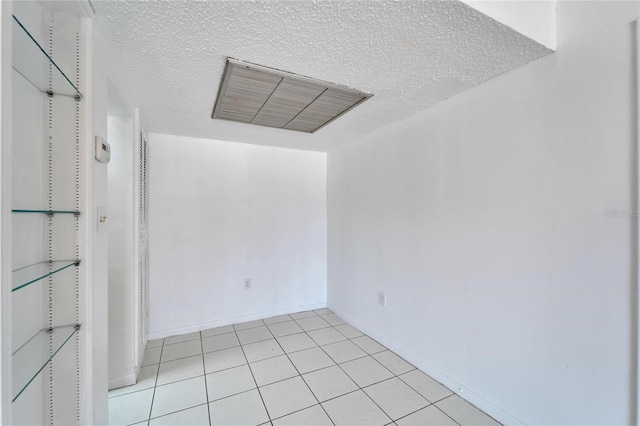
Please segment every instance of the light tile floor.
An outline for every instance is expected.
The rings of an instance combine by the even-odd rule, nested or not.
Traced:
[[[275,425],[401,425],[499,425],[496,421],[374,340],[360,332],[327,309],[280,316],[171,337],[149,342],[137,384],[109,392],[110,425]]]

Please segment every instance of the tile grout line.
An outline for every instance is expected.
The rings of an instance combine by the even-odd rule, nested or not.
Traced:
[[[278,338],[281,337],[286,337],[299,334],[304,334],[316,344],[316,346],[312,347],[289,352],[290,353],[284,352],[284,354],[291,354],[300,352],[312,349],[318,348],[336,343],[339,343],[348,341],[351,339],[344,337],[349,340],[344,340],[336,342],[329,343],[324,345],[318,345],[308,333],[303,330],[302,332],[289,335],[280,336],[276,338],[272,339],[272,338],[250,343],[245,345],[251,345],[251,344],[264,342],[270,340],[276,340],[279,344]],[[335,364],[327,367],[323,367],[305,372],[304,374],[312,373],[318,371],[349,362],[354,361],[368,357],[375,358],[372,356],[385,351],[376,352],[372,355],[367,353],[363,351],[366,355],[361,356],[341,362],[339,362],[334,359],[323,349],[323,350]],[[157,364],[157,372],[160,365],[164,363],[168,363],[185,359],[198,357],[200,355],[192,355],[190,356],[181,358],[173,360],[165,361],[161,363],[148,365],[144,367],[151,367]],[[184,378],[161,384],[156,386],[164,386],[170,384],[177,383],[183,381],[191,379],[202,376],[200,375],[193,376]],[[202,354],[203,356],[209,353],[222,352],[220,351],[227,350],[237,348],[241,346],[240,342],[238,345],[227,348],[221,349],[214,351],[207,352]],[[282,356],[282,353],[277,355],[271,356],[254,361],[251,363],[256,363],[268,360],[277,357]],[[226,371],[232,369],[240,367],[238,366],[232,366],[234,367],[229,367],[209,373],[210,374]],[[149,388],[141,389],[124,394],[115,396],[116,397],[127,395],[149,389],[155,386],[151,386]],[[393,376],[400,378],[400,376],[415,370],[418,369],[414,367],[413,369]],[[368,387],[389,379],[385,379],[380,381],[371,384],[366,386]],[[287,379],[281,379],[283,380],[278,380],[269,384],[277,383]],[[235,332],[223,333],[226,334],[230,334]],[[205,371],[203,375],[208,375]],[[406,384],[411,387],[408,383]],[[279,346],[283,349],[281,345]]]
[[[445,386],[438,382],[430,376],[420,370],[416,368],[415,369],[401,374],[401,375],[396,376],[411,389],[420,395],[441,411],[435,404],[456,394]],[[404,380],[401,376],[409,373],[416,370],[421,372],[452,393],[433,402],[424,396],[416,389]],[[447,415],[449,417],[455,422],[454,419]],[[460,424],[457,421],[456,424]],[[446,413],[442,412],[446,415]]]
[[[433,405],[441,412],[446,416],[448,417],[454,422],[458,425],[462,425],[454,419],[447,413],[439,407],[438,407],[435,402]],[[448,398],[453,395],[449,395],[449,396],[442,399],[440,401],[444,399]]]
[[[151,406],[149,410],[149,414],[147,420],[147,425],[148,425],[150,421],[153,408],[153,404],[155,399],[155,395],[159,374],[160,366],[162,358],[162,354],[164,347],[164,340],[163,338],[163,343],[161,347],[159,360],[158,361],[158,368],[156,372],[156,377],[153,389],[153,394],[152,399]],[[145,350],[146,352],[146,347]]]
[[[305,330],[301,328],[302,331],[295,333],[282,335],[277,337],[273,336],[276,340],[281,337],[285,337],[300,334],[306,334],[315,342],[311,336]],[[237,334],[235,330],[232,331],[218,334],[210,336],[202,337],[202,339],[208,338],[207,339],[225,335],[235,333],[237,338]],[[198,354],[195,354],[165,361],[163,362],[170,362],[198,356]],[[171,346],[185,343],[197,340],[198,339],[193,339],[180,342],[172,343],[167,343],[166,346]],[[220,351],[230,349],[237,346],[232,346],[228,348],[223,348],[212,351],[204,352],[204,349],[202,347],[203,353],[211,353]],[[348,340],[352,340],[356,338],[365,336],[363,333],[363,335],[350,338],[341,333],[336,328],[336,331],[342,335]],[[264,341],[271,340],[271,337],[266,339],[248,343],[244,344],[246,345],[263,342]],[[323,330],[321,329],[334,328],[334,330],[337,326],[329,325],[328,327],[324,327],[317,329],[311,330],[309,331]],[[263,326],[256,326],[237,331],[241,331],[248,330],[258,328]],[[282,321],[279,323],[291,321],[295,322],[299,326],[296,321],[297,320],[288,320]],[[303,349],[289,352],[292,353],[299,352],[307,349]],[[156,364],[150,364],[148,365],[142,365],[141,367],[151,366]],[[346,323],[337,325],[345,325],[349,325]],[[268,325],[262,325],[267,327],[271,331]],[[244,345],[239,342],[239,346]],[[301,319],[307,318],[311,318],[309,317],[305,317]],[[337,344],[339,342],[332,342]],[[319,317],[321,315],[315,315]]]
[[[341,364],[336,363],[336,364],[343,372],[345,374],[351,379],[358,388],[358,390],[361,390],[367,398],[373,402],[391,421],[393,423],[394,421],[388,413],[379,406],[355,380],[342,368]],[[376,360],[372,355],[358,345],[354,343],[357,346],[383,368],[389,372],[392,376],[391,378],[395,377],[394,373],[390,371]],[[321,345],[317,346],[335,363],[335,360],[327,353]],[[386,380],[391,379],[388,378],[381,381],[368,385],[368,387]],[[311,336],[310,336],[306,330],[305,331],[310,339],[311,338],[315,342]],[[363,359],[366,357],[361,357],[359,359]],[[354,361],[352,360],[346,361],[347,362]],[[339,330],[336,330],[340,335]],[[332,327],[335,329],[335,326],[330,326]],[[313,329],[309,331],[314,331]]]
[[[359,390],[363,392],[369,399],[371,399],[368,394],[365,393],[367,392],[364,392],[358,383],[353,380],[353,378],[342,368],[340,364],[336,363],[330,355],[323,349],[321,345],[318,345],[318,346],[329,358],[330,359],[334,362],[336,366],[338,366],[345,375],[359,388],[350,393],[356,392]],[[383,413],[393,422],[393,421],[390,416],[388,416],[386,412],[379,407],[375,402],[376,401],[371,401],[379,408],[380,408]],[[309,334],[307,330],[304,330],[307,334],[310,339],[316,343],[314,339]],[[363,352],[367,353],[367,356],[371,356],[368,353],[361,348],[360,349],[364,351]],[[337,329],[336,331],[340,334],[342,334]],[[331,326],[332,327],[335,329],[335,327]],[[313,331],[315,330],[311,330],[309,331]],[[355,345],[359,347],[357,344]],[[345,361],[348,362],[350,361]],[[364,358],[363,356],[362,358]],[[343,394],[342,396],[344,396]],[[322,404],[321,405],[322,407]],[[323,408],[324,410],[324,407]],[[326,413],[326,410],[325,411]]]
[[[297,367],[290,358],[288,353],[285,352],[280,343],[274,335],[274,339],[287,358],[298,374],[298,376],[302,381],[308,389],[311,394],[325,413],[333,425],[335,426],[335,423],[331,417],[326,411],[315,394],[310,387],[300,372]],[[304,330],[298,323],[294,320],[297,326]],[[311,407],[306,407],[297,411],[301,411]],[[269,328],[269,332],[273,335],[273,334]],[[289,413],[285,415],[293,414],[294,413]],[[310,336],[307,337],[311,338]]]
[[[429,407],[434,406],[434,404],[427,400],[429,403],[428,405],[420,408],[409,413],[398,418],[394,420],[392,420],[393,423],[418,412],[419,411],[423,410]]]
[[[203,372],[205,391],[206,401],[208,414],[209,426],[211,426],[211,409],[209,403],[208,389],[207,382],[207,377],[205,363],[204,355],[204,351],[202,337],[202,332],[199,332],[200,338],[200,342],[202,353],[201,353]]]
[[[186,407],[169,413],[163,414],[163,415],[150,418],[149,421],[154,420],[171,415],[185,411],[205,405],[207,405],[207,403],[203,403],[197,405]]]
[[[389,414],[378,405],[376,401],[373,400],[367,393],[341,366],[341,364],[336,364],[343,372],[345,374],[350,378],[362,393],[378,407],[382,411],[380,412],[384,413],[393,423],[394,421]],[[391,379],[392,378],[388,378],[372,384],[367,386],[372,386],[378,383]],[[320,347],[326,355],[333,360],[327,352],[321,347]],[[372,356],[368,354],[368,356],[375,360]],[[366,357],[356,358],[359,359],[363,359]],[[355,360],[345,361],[350,362]],[[392,374],[394,373],[388,371]],[[358,390],[354,391],[355,392]]]
[[[407,371],[403,371],[397,374],[390,370],[377,359],[374,355],[387,351],[403,360],[394,352],[383,346],[383,350],[377,352],[369,353],[352,340],[362,337],[367,337],[377,343],[374,339],[354,328],[361,335],[349,337],[336,328],[345,325],[354,327],[345,322],[335,325],[326,320],[323,315],[336,315],[330,311],[321,315],[312,310],[312,314],[296,319],[289,315],[284,313],[290,320],[284,319],[280,321],[267,324],[263,319],[258,320],[263,325],[257,325],[240,330],[236,330],[235,324],[230,325],[234,331],[207,336],[207,338],[215,337],[233,333],[235,334],[244,357],[260,396],[269,420],[267,423],[274,421],[314,406],[306,407],[273,419],[268,411],[256,379],[254,375],[244,349],[244,346],[271,340],[271,338],[245,344],[241,343],[238,335],[238,331],[249,330],[264,326],[283,352],[298,374],[297,376],[287,378],[263,385],[267,386],[297,377],[300,377],[325,413],[333,423],[333,421],[324,408],[322,404],[360,390],[388,417],[391,419],[391,424],[426,408],[433,405],[437,410],[445,415],[458,425],[459,423],[438,406],[436,404],[457,394],[439,382],[435,381],[440,385],[452,393],[433,402],[429,400],[400,377],[416,370],[421,371],[410,363],[407,363],[413,368]],[[307,374],[338,366],[343,373],[356,385],[357,389],[328,399],[322,402],[320,402],[308,385],[303,376],[295,365],[291,360],[289,354],[300,352],[317,348],[321,349],[323,353],[330,358],[334,365],[324,367],[304,373]],[[426,401],[428,405],[405,415],[394,420],[368,395],[365,389],[394,378],[397,378]],[[362,387],[352,379],[350,375],[342,368],[341,364],[370,357],[393,376],[388,378],[372,383]],[[366,355],[345,361],[341,363],[336,362],[325,350],[323,346],[326,346],[341,342],[349,342],[353,343],[360,349],[364,351]],[[304,334],[317,346],[310,348],[296,350],[289,353],[285,351],[278,339],[289,336],[301,335]],[[325,330],[331,327],[346,339],[328,343],[321,345],[317,343],[309,333],[318,330]],[[163,363],[162,358],[164,347],[187,342],[192,341],[197,339],[186,340],[181,342],[171,343],[166,343],[166,338],[163,338],[162,345],[155,347],[160,349],[160,356],[156,371],[156,375],[153,389],[154,389],[151,406],[148,419],[146,420],[147,424],[150,422],[155,400],[155,392],[158,385],[160,367]],[[276,337],[269,326],[283,322],[293,321],[302,331],[283,335]],[[312,330],[305,330],[297,321],[309,318],[313,318],[314,316],[319,318],[329,326],[319,328]],[[205,392],[209,414],[209,423],[211,426],[211,419],[206,374],[207,376],[204,359],[204,338],[202,331],[198,332],[200,338],[201,354],[205,379]],[[131,395],[138,392],[150,389],[149,388],[114,396],[114,398],[127,395]],[[186,380],[192,379],[199,376],[186,378],[163,384],[162,386]],[[251,391],[253,389],[226,396],[217,400],[220,400]],[[256,363],[281,356],[282,354],[254,361]],[[219,349],[206,353],[213,353],[225,350],[232,349],[237,346]],[[194,406],[156,417],[157,418],[196,407]],[[189,356],[163,362],[168,362],[177,361],[195,356]],[[240,367],[235,366],[216,371],[217,372],[224,371]],[[141,365],[141,367],[148,367],[152,365]],[[478,410],[486,415],[483,411],[474,406]],[[147,350],[156,348],[144,348]]]
[[[240,342],[240,348],[242,352],[246,362],[247,367],[252,377],[261,400],[266,413],[268,418],[268,422],[270,423],[272,419],[264,401],[264,399],[261,392],[256,379],[254,375],[247,357],[242,344],[238,336],[236,330],[236,339],[237,337],[239,344]],[[235,331],[235,327],[234,325],[234,329]]]

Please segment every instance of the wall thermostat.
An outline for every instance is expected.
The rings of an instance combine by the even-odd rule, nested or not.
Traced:
[[[98,136],[95,136],[95,157],[97,161],[104,163],[109,163],[111,154],[111,148],[108,143]]]

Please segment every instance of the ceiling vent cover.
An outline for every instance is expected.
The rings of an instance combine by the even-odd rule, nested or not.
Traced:
[[[312,133],[329,123],[372,96],[372,95],[331,83],[228,58],[212,116],[214,118],[298,131]]]

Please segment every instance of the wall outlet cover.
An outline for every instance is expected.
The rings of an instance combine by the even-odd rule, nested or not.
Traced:
[[[379,293],[379,304],[384,307],[386,307],[386,293],[381,291]]]

